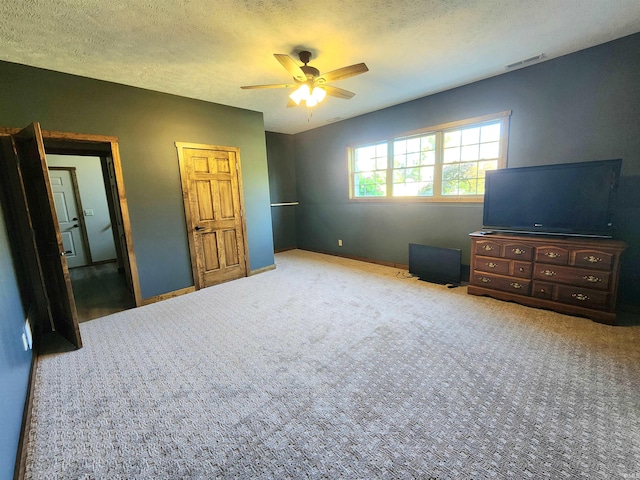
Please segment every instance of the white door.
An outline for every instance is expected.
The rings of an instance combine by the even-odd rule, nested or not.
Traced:
[[[49,174],[52,188],[54,203],[58,219],[66,259],[69,268],[83,266],[88,264],[88,253],[85,247],[82,218],[77,197],[77,193],[73,176],[73,169],[69,168],[49,168]]]

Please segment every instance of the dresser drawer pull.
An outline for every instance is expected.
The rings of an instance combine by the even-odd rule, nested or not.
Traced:
[[[586,275],[582,277],[584,278],[583,279],[589,282],[594,283],[602,282],[602,279],[598,277],[591,275]]]
[[[584,257],[584,261],[585,260],[591,263],[597,263],[602,262],[602,258],[596,257],[592,255],[590,256]]]
[[[553,259],[559,257],[560,255],[559,253],[553,252],[546,252],[544,255],[548,257]]]
[[[589,296],[581,293],[575,293],[571,295],[574,298],[581,301],[585,301],[589,299]]]
[[[523,288],[523,285],[516,282],[511,282],[510,285],[511,286],[515,289],[519,289]]]
[[[491,281],[491,279],[486,277],[480,277],[479,280],[483,283],[490,283]]]
[[[526,250],[521,249],[519,248],[515,248],[511,251],[517,255],[522,255],[526,253]]]
[[[522,267],[519,267],[519,272],[524,273],[525,271],[526,270]]]
[[[494,268],[498,266],[496,263],[491,262],[487,263],[487,265],[489,268]]]
[[[489,245],[483,245],[482,248],[483,250],[488,251],[492,251],[493,249],[493,247]]]
[[[551,277],[556,275],[556,272],[555,272],[551,270],[545,270],[541,272],[546,276],[547,276]]]

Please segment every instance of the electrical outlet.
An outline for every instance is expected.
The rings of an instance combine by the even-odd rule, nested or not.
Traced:
[[[342,239],[338,239],[338,246],[341,247],[343,246],[343,242]]]

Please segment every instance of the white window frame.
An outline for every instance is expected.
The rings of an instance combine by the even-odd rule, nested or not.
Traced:
[[[347,151],[349,180],[349,200],[355,202],[438,202],[442,203],[463,202],[480,203],[484,201],[484,194],[472,195],[442,195],[442,179],[444,147],[444,135],[448,132],[497,122],[501,122],[500,139],[500,149],[497,169],[506,168],[507,164],[510,110],[447,123],[408,132],[384,139],[380,139],[364,144],[348,147]],[[394,156],[393,147],[394,141],[410,137],[436,134],[433,196],[393,196],[393,160]],[[355,155],[356,149],[373,145],[378,145],[386,142],[388,154],[386,174],[386,192],[384,196],[355,196]]]

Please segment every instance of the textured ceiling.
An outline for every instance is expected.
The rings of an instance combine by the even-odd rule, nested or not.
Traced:
[[[0,4],[0,59],[263,112],[266,130],[284,133],[296,133],[506,72],[505,66],[543,52],[547,60],[640,31],[640,0],[327,0],[320,2],[294,0],[3,0]],[[303,48],[312,51],[311,65],[323,72],[364,61],[371,71],[333,84],[357,93],[351,101],[329,97],[314,110],[310,119],[305,108],[286,108],[288,89],[240,90],[241,85],[291,82],[291,78],[274,57],[273,53],[295,54]]]

